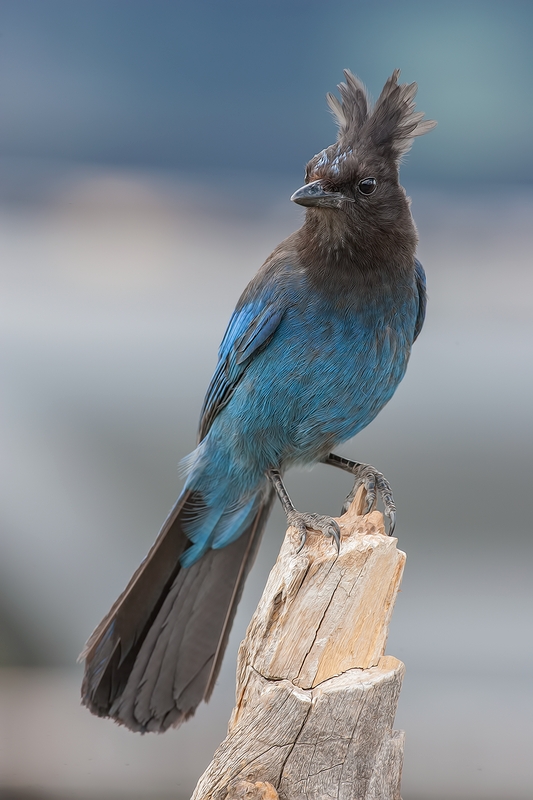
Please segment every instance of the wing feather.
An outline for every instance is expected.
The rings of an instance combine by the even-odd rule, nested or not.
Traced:
[[[216,416],[230,399],[250,360],[262,347],[268,343],[280,324],[285,308],[272,302],[259,302],[255,301],[237,308],[231,318],[219,350],[219,360],[207,391],[202,409],[199,430],[199,441],[203,439],[208,432]]]
[[[425,318],[427,301],[426,284],[426,276],[422,264],[415,258],[415,276],[419,297],[419,304],[418,313],[415,325],[414,336],[413,341],[415,341],[422,329]]]

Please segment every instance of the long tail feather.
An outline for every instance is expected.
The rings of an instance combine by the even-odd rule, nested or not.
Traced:
[[[210,550],[188,568],[180,567],[180,558],[189,544],[181,523],[201,500],[190,494],[182,497],[169,516],[150,552],[108,614],[92,634],[81,656],[87,660],[82,688],[82,702],[98,716],[109,716],[133,730],[144,731],[163,731],[179,724],[192,715],[202,699],[208,699],[213,689],[246,577],[252,565],[271,508],[273,496],[270,492],[239,539],[221,549]]]

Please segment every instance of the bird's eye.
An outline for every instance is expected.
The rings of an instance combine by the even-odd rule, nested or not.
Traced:
[[[377,181],[374,177],[370,177],[359,181],[358,186],[359,192],[365,195],[370,195],[376,190],[377,186]]]

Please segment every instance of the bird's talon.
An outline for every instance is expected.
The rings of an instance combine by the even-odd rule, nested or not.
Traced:
[[[340,531],[332,526],[329,530],[329,535],[334,539],[337,549],[337,553],[340,553],[340,547],[341,543],[340,538]]]
[[[295,511],[288,514],[288,524],[300,530],[300,541],[296,553],[300,553],[306,542],[308,530],[315,530],[320,531],[324,534],[331,537],[335,542],[338,553],[340,550],[340,529],[334,518],[311,514],[306,514]]]
[[[300,535],[300,540],[299,545],[296,551],[297,554],[301,552],[306,542],[307,535],[307,531],[305,528],[304,530]]]
[[[354,485],[344,504],[343,512],[346,511],[353,500],[357,491],[361,484],[365,487],[366,493],[366,500],[363,515],[369,514],[375,507],[378,496],[380,497],[383,503],[385,516],[389,517],[389,525],[388,535],[393,536],[396,522],[396,509],[390,484],[384,476],[370,465],[352,462],[350,465],[350,470],[355,477]]]

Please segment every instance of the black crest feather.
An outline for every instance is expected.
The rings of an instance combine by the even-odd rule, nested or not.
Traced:
[[[380,151],[391,154],[398,162],[410,148],[414,138],[430,131],[437,123],[432,120],[424,120],[424,112],[416,112],[414,99],[418,88],[416,83],[406,84],[398,84],[400,70],[395,70],[386,83],[376,103],[373,107],[363,83],[348,70],[344,70],[346,82],[339,85],[341,100],[329,93],[326,98],[339,126],[338,142],[345,149],[367,138]]]

